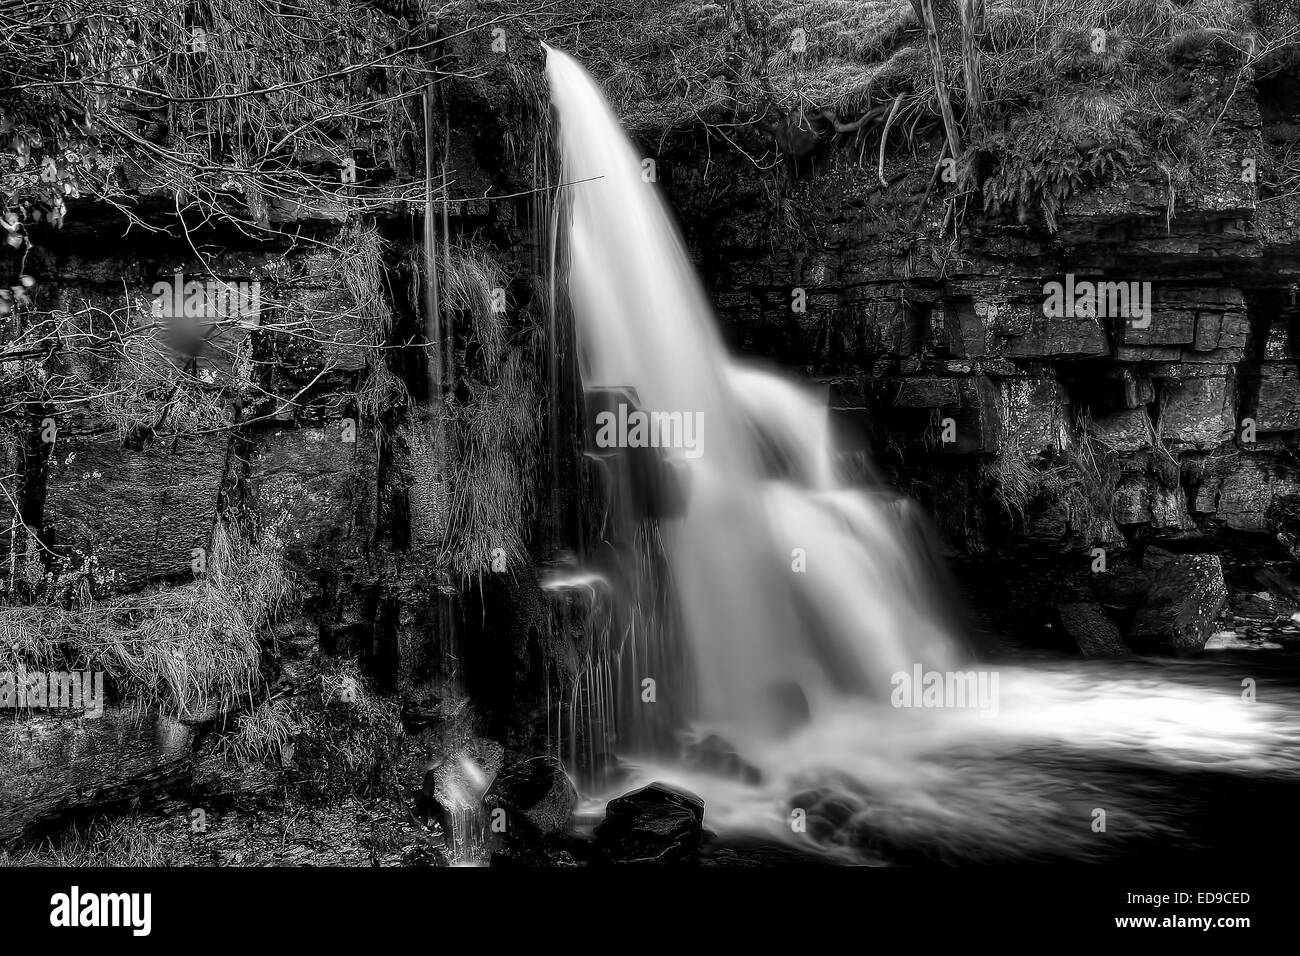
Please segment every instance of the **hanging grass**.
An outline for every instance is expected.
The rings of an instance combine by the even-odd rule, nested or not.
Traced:
[[[186,718],[215,706],[224,711],[240,700],[252,700],[258,680],[259,638],[293,600],[296,586],[270,537],[252,542],[218,522],[214,532],[206,573],[190,584],[127,595],[68,608],[50,603],[0,607],[0,671],[103,670],[124,699],[139,700]]]

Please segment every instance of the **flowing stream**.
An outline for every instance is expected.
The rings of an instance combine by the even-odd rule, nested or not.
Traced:
[[[1185,839],[1186,821],[1169,771],[1294,780],[1297,760],[1297,691],[1282,681],[1253,701],[1243,699],[1236,665],[1146,661],[976,663],[944,611],[944,595],[910,506],[885,488],[847,480],[832,439],[827,408],[809,389],[728,355],[702,287],[658,187],[594,81],[572,57],[548,47],[546,69],[556,113],[569,212],[569,287],[583,387],[590,395],[614,389],[638,410],[696,423],[693,442],[664,440],[656,451],[684,495],[684,511],[656,523],[674,606],[677,670],[655,672],[655,656],[641,653],[638,665],[600,675],[601,695],[619,700],[624,711],[674,705],[685,747],[630,748],[627,732],[614,745],[628,772],[604,797],[654,779],[678,784],[706,798],[706,826],[724,835],[762,834],[834,857],[871,861],[909,858],[1105,857],[1117,841]],[[930,674],[971,681],[964,706],[954,706],[951,692],[897,707],[899,682]],[[655,682],[647,701],[644,678]]]

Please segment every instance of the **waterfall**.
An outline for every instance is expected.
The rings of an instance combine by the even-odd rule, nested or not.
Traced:
[[[547,73],[558,118],[563,175],[569,190],[571,230],[568,287],[574,317],[582,383],[587,394],[621,388],[643,412],[697,425],[694,447],[666,442],[657,450],[685,499],[685,513],[660,522],[663,549],[678,612],[683,661],[677,686],[664,686],[658,674],[645,673],[660,700],[670,697],[689,718],[727,728],[733,737],[774,736],[842,696],[887,699],[892,675],[915,667],[945,668],[957,660],[955,646],[936,616],[937,599],[907,535],[895,496],[840,481],[825,403],[776,374],[736,362],[727,354],[706,296],[659,190],[595,84],[575,59],[548,48]],[[640,693],[627,679],[616,694]]]
[[[707,300],[664,201],[594,82],[573,58],[548,47],[546,69],[556,110],[569,231],[567,283],[588,418],[601,412],[616,445],[647,445],[631,418],[636,412],[661,414],[656,448],[597,448],[609,498],[601,566],[566,568],[546,585],[586,613],[587,660],[569,700],[556,703],[572,761],[581,735],[590,761],[616,747],[624,776],[597,781],[588,810],[600,813],[601,796],[659,779],[682,786],[706,799],[706,823],[721,834],[761,834],[844,861],[1104,859],[1118,847],[1175,840],[1187,812],[1178,774],[1215,785],[1244,773],[1268,773],[1288,782],[1299,779],[1297,690],[1275,686],[1271,700],[1243,701],[1234,663],[1051,660],[962,666],[963,648],[944,614],[933,562],[911,507],[882,487],[847,482],[832,440],[828,409],[806,387],[728,356]],[[898,701],[890,692],[899,675],[987,676],[994,708]],[[1105,838],[1104,814],[1124,841]],[[662,499],[645,515],[645,498]]]

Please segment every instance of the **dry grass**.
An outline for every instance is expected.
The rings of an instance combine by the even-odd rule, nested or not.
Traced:
[[[349,793],[364,794],[390,794],[397,787],[397,766],[403,734],[398,705],[376,693],[355,660],[335,660],[325,665],[321,675],[318,694],[313,694],[296,713],[291,737],[292,759],[286,759],[293,782],[305,799]]]
[[[75,867],[79,868],[130,867],[163,867],[176,865],[181,861],[175,858],[147,817],[129,815],[120,817],[100,818],[88,824],[72,826],[56,838],[11,855],[0,850],[0,867]]]
[[[405,383],[390,369],[386,360],[394,319],[387,297],[388,291],[385,275],[385,262],[391,251],[373,224],[354,221],[344,228],[339,237],[339,247],[332,257],[341,268],[343,289],[353,304],[360,345],[368,350],[366,371],[357,389],[356,397],[358,412],[369,421],[379,421],[383,413],[410,406],[411,397]]]
[[[1012,519],[1022,524],[1043,506],[1059,508],[1071,528],[1090,542],[1113,540],[1118,531],[1113,516],[1114,496],[1120,477],[1117,457],[1113,450],[1089,433],[1088,423],[1085,417],[1076,422],[1074,436],[1057,455],[1041,454],[1026,437],[1026,432],[1016,429],[1014,419],[1004,423],[999,453],[981,465],[981,478],[989,488],[993,497]]]
[[[488,253],[468,247],[454,248],[440,274],[448,314],[464,332],[464,370],[455,397],[449,398],[445,410],[449,448],[456,474],[440,560],[465,581],[490,571],[495,557],[504,556],[507,568],[516,568],[527,560],[526,530],[533,513],[536,445],[540,436],[539,406],[543,400],[536,373],[541,329],[526,315],[521,326],[512,326],[504,298],[507,280],[501,267]]]
[[[153,703],[182,717],[201,713],[214,705],[225,710],[240,699],[251,700],[258,680],[259,636],[293,599],[294,583],[271,539],[248,541],[219,523],[215,528],[206,574],[193,583],[96,601],[70,609],[50,604],[0,607],[0,670],[53,670],[68,669],[102,671],[113,680],[122,696]]]
[[[236,732],[222,736],[219,742],[220,752],[227,761],[245,767],[263,763],[284,764],[292,755],[292,739],[300,728],[289,702],[282,699],[266,700],[250,713],[242,714],[236,720]]]
[[[454,488],[444,554],[453,571],[464,578],[475,578],[491,569],[495,551],[503,551],[509,568],[518,567],[528,559],[524,534],[533,508],[532,449],[539,436],[538,404],[541,398],[529,358],[514,350],[506,356],[493,382],[469,384],[469,401],[450,405],[457,479]]]

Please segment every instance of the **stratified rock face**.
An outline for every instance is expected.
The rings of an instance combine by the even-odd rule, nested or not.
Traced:
[[[1266,452],[1240,456],[1226,475],[1219,479],[1208,479],[1203,486],[1203,491],[1217,516],[1230,528],[1241,531],[1266,532],[1274,530],[1269,511],[1279,502],[1300,492],[1300,476]]]
[[[1092,603],[1061,604],[1059,610],[1063,627],[1086,657],[1111,657],[1126,656],[1129,652],[1124,643],[1119,629],[1100,606]]]
[[[122,588],[136,588],[156,578],[191,574],[192,549],[207,547],[225,466],[228,440],[224,434],[189,437],[150,443],[138,451],[124,447],[116,434],[86,434],[70,430],[54,447],[46,484],[46,529],[56,551],[70,558],[74,569],[82,566],[85,559],[93,556],[112,585]]]
[[[191,764],[191,728],[164,717],[146,717],[131,711],[106,709],[102,716],[67,718],[42,716],[0,721],[0,746],[6,757],[0,761],[0,848],[72,814],[107,808],[147,794],[158,793],[187,778]]]
[[[323,428],[298,428],[259,432],[254,438],[247,485],[263,526],[277,529],[286,546],[287,557],[302,568],[316,568],[324,562],[326,547],[335,546],[347,533],[351,512],[348,495],[353,458],[357,453],[359,437],[335,423]]]
[[[1293,362],[1265,362],[1262,367],[1257,396],[1256,425],[1261,432],[1284,432],[1300,429],[1300,373]]]
[[[954,217],[931,182],[936,143],[916,143],[921,155],[885,152],[882,169],[855,156],[852,142],[831,138],[824,158],[784,187],[779,205],[765,199],[758,176],[735,174],[725,195],[685,175],[667,182],[732,343],[742,351],[760,353],[830,385],[828,400],[894,478],[935,514],[948,541],[974,552],[1008,543],[989,536],[1010,526],[1017,543],[1114,545],[1152,533],[1185,538],[1229,529],[1263,531],[1269,505],[1292,491],[1296,470],[1287,453],[1300,438],[1300,313],[1288,278],[1300,264],[1300,198],[1272,193],[1265,179],[1243,174],[1243,159],[1276,156],[1295,139],[1294,66],[1266,83],[1246,72],[1235,84],[1240,58],[1230,49],[1206,46],[1188,54],[1168,52],[1171,88],[1188,109],[1214,98],[1214,127],[1192,184],[1178,187],[1158,168],[1135,167],[1072,193],[1051,225],[1030,216],[989,213]],[[1053,286],[1104,285],[1106,295],[1082,310],[1052,299]],[[1249,15],[1262,35],[1291,29],[1295,14],[1256,10]],[[1012,522],[997,518],[999,481],[1010,487]],[[698,140],[682,136],[679,160],[692,168]],[[1049,476],[1040,488],[1027,487],[1033,471]],[[1089,473],[1089,456],[1101,467],[1103,481]],[[805,310],[790,305],[798,288]],[[1094,439],[1077,456],[1082,436]]]
[[[1200,450],[1214,447],[1232,439],[1235,416],[1233,397],[1233,385],[1228,374],[1222,376],[1189,378],[1185,380],[1170,380],[1167,384],[1162,408],[1161,433],[1165,440],[1178,446],[1186,446]]]
[[[703,834],[704,803],[699,797],[660,783],[654,783],[608,802],[605,819],[596,829],[596,862],[614,864],[680,864],[695,862]]]
[[[1145,407],[1121,409],[1095,419],[1088,432],[1104,445],[1118,452],[1134,452],[1150,448],[1153,434],[1151,419]]]
[[[1143,607],[1139,610],[1130,632],[1130,641],[1157,645],[1180,654],[1196,653],[1202,650],[1214,629],[1216,620],[1228,596],[1221,561],[1217,555],[1200,554],[1175,556],[1167,559],[1156,573]]]

